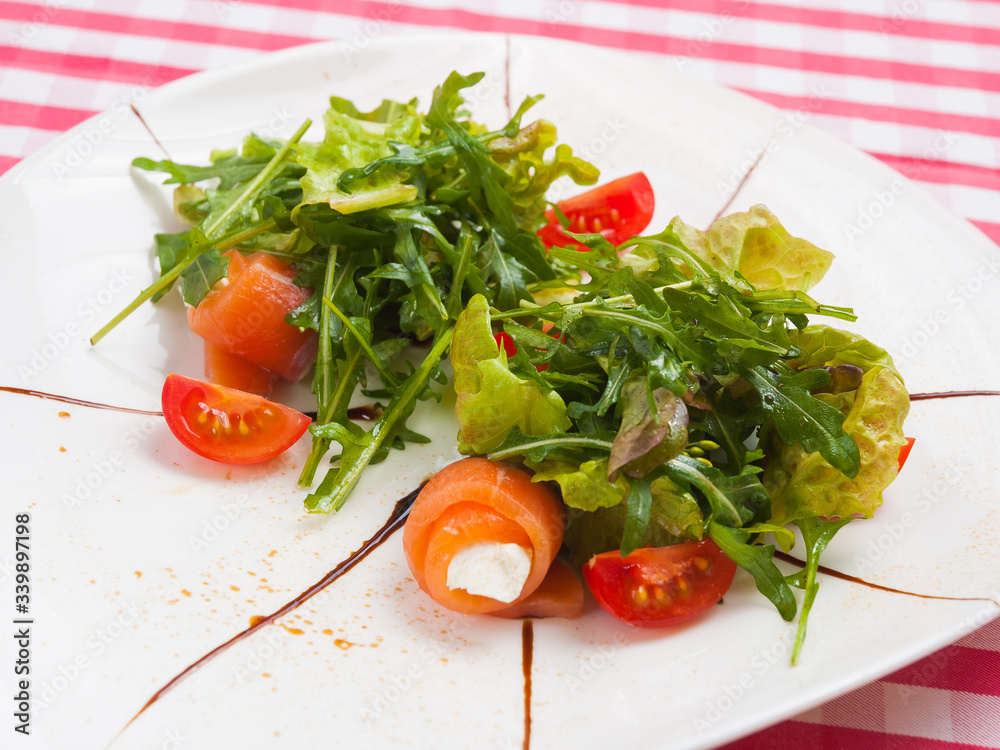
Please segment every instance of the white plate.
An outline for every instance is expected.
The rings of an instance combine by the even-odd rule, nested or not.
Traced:
[[[792,231],[836,252],[838,260],[816,294],[829,303],[853,305],[861,316],[855,328],[892,350],[914,392],[999,386],[996,282],[996,247],[880,164],[749,98],[675,74],[667,65],[567,43],[517,37],[453,35],[378,39],[358,50],[327,44],[299,48],[171,84],[142,99],[141,111],[175,160],[201,164],[213,147],[235,146],[250,128],[289,135],[307,115],[318,121],[332,93],[371,107],[383,97],[423,99],[453,69],[487,71],[474,102],[476,118],[495,125],[528,92],[548,95],[534,113],[558,123],[562,137],[596,161],[608,178],[645,169],[657,193],[656,228],[675,214],[704,227],[725,201],[758,149],[771,138],[774,146],[735,200],[734,210],[765,201]],[[186,452],[158,419],[82,408],[0,392],[5,433],[1,562],[11,563],[14,512],[32,513],[34,733],[25,748],[102,748],[156,689],[190,662],[306,588],[380,526],[396,498],[455,457],[455,425],[447,408],[423,407],[416,422],[436,440],[427,448],[410,448],[369,472],[339,517],[306,517],[295,481],[308,441],[263,467],[227,469]],[[520,623],[454,616],[437,608],[411,581],[397,536],[319,598],[212,661],[145,713],[113,747],[519,747],[523,725]],[[741,573],[724,605],[688,627],[656,632],[631,631],[592,606],[579,620],[535,623],[533,735],[534,747],[709,747],[788,717],[926,655],[997,614],[990,604],[915,599],[824,579],[800,667],[788,666],[792,630]],[[5,324],[0,383],[154,410],[165,371],[200,374],[202,348],[186,328],[178,298],[143,308],[94,349],[85,339],[154,277],[150,235],[173,228],[169,190],[128,166],[132,157],[159,153],[135,118],[122,111],[92,118],[0,179],[3,243],[0,315]],[[1000,575],[999,398],[915,403],[906,428],[918,444],[875,521],[853,523],[838,537],[823,562],[892,587],[957,596],[989,596]],[[12,612],[14,578],[8,574],[0,587],[2,611]],[[0,639],[0,664],[14,662],[13,642]]]

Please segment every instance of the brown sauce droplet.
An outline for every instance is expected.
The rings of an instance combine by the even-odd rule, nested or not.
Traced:
[[[153,416],[163,416],[163,412],[135,409],[111,405],[40,391],[9,386],[0,386],[0,392],[6,392],[33,396],[44,399],[48,399],[85,407],[129,413]],[[65,418],[71,415],[67,412],[59,412],[59,416]]]
[[[872,589],[924,599],[956,601],[977,601],[990,602],[1000,607],[1000,602],[988,597],[955,597],[923,594],[907,591],[885,586],[820,565],[817,571],[838,579],[858,584]],[[775,551],[774,557],[800,567],[805,567],[805,562],[780,551]]]
[[[119,732],[118,737],[146,710],[180,682],[222,652],[293,610],[333,583],[352,569],[402,527],[416,498],[423,486],[422,485],[397,501],[388,519],[378,531],[347,558],[338,564],[321,579],[296,597],[271,614],[264,616],[254,616],[250,618],[250,626],[204,655],[173,677],[150,698]]]
[[[343,650],[347,650],[354,646],[360,645],[355,643],[347,641],[348,640],[338,638],[334,640],[334,645]]]
[[[525,620],[522,624],[522,669],[524,681],[524,729],[523,750],[530,750],[531,718],[532,686],[533,642],[533,620]]]

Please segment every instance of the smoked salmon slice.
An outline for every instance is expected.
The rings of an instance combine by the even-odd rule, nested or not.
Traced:
[[[216,283],[198,306],[187,308],[188,320],[191,330],[213,345],[258,366],[276,373],[288,381],[296,382],[307,372],[315,358],[318,340],[315,331],[305,331],[285,323],[284,316],[310,297],[312,292],[294,284],[295,271],[280,260],[262,251],[245,257],[235,249],[223,253],[229,260],[229,276]]]
[[[579,616],[584,602],[583,584],[563,562],[556,560],[551,565],[548,572],[539,587],[526,598],[510,607],[489,613],[494,616],[511,619],[529,617],[545,618],[558,617],[570,619]]]
[[[270,395],[279,376],[275,373],[253,364],[206,341],[204,343],[205,375],[208,382],[261,396],[266,398]]]
[[[563,539],[564,515],[558,495],[546,484],[533,483],[527,472],[481,458],[468,458],[445,467],[427,483],[415,501],[404,528],[403,545],[408,564],[419,586],[443,606],[461,614],[487,613],[509,608],[528,598],[543,582]],[[507,602],[447,586],[449,564],[462,551],[483,541],[520,545],[531,555],[530,569],[519,596]]]

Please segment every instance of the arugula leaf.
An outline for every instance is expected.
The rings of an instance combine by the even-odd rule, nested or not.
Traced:
[[[808,390],[816,385],[820,371],[788,376],[777,376],[761,367],[750,368],[738,367],[738,371],[760,394],[764,411],[772,418],[779,435],[787,445],[799,444],[808,452],[819,452],[830,464],[850,478],[858,474],[861,462],[860,450],[854,439],[843,430],[844,415],[836,408],[812,396]]]
[[[626,516],[622,539],[621,554],[624,558],[640,546],[649,526],[652,502],[652,493],[649,479],[645,476],[631,482],[632,487],[631,492],[626,502]]]
[[[805,639],[808,616],[819,588],[819,583],[816,579],[820,558],[834,535],[849,522],[852,518],[830,521],[814,517],[800,520],[796,524],[802,532],[807,555],[806,567],[788,579],[791,584],[806,591],[804,598],[791,659],[792,666],[796,665]]]
[[[197,257],[181,271],[180,276],[182,283],[182,294],[185,302],[196,307],[208,293],[214,284],[228,276],[229,259],[221,256],[217,249],[212,248]]]
[[[749,545],[750,534],[747,530],[730,528],[715,521],[710,521],[708,529],[709,535],[726,555],[753,576],[758,590],[773,603],[784,620],[791,621],[795,616],[797,609],[796,601],[787,582],[773,562],[774,545]]]

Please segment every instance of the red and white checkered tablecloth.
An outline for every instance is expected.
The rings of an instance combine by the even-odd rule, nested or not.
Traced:
[[[871,154],[918,182],[941,202],[1000,243],[1000,3],[987,0],[487,0],[95,0],[0,1],[0,172],[90,115],[128,103],[136,92],[201,70],[239,62],[279,49],[319,40],[363,38],[374,22],[383,33],[417,33],[432,29],[495,31],[549,36],[630,50],[637,54],[674,57],[688,74],[732,87],[789,111],[805,108],[818,90],[824,92],[824,106],[810,118],[812,124]],[[726,747],[738,749],[867,748],[1000,748],[1000,619],[920,662],[802,715]]]

